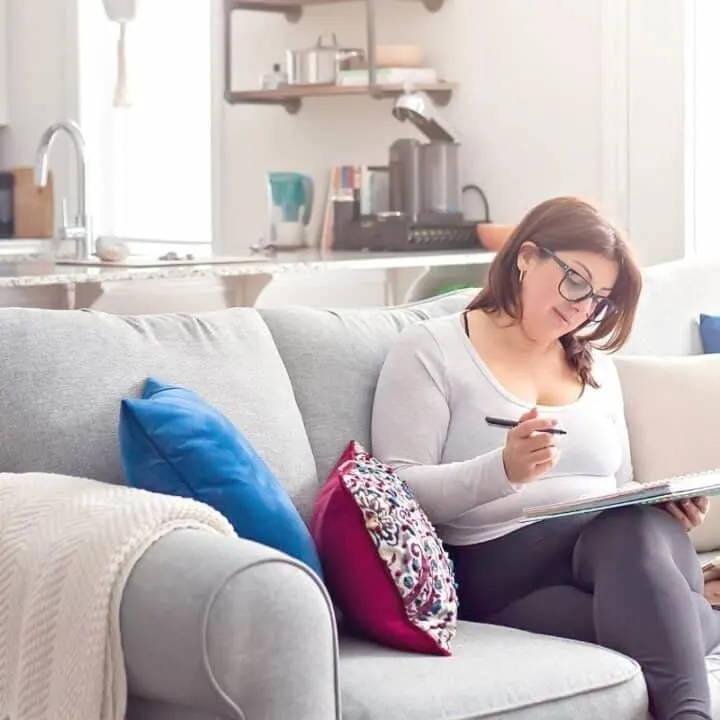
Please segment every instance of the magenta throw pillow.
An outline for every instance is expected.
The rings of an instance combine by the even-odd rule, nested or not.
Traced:
[[[338,608],[350,626],[378,643],[405,651],[449,656],[457,622],[457,596],[451,563],[432,525],[411,491],[392,469],[372,456],[359,443],[351,442],[334,468],[317,499],[310,528],[321,559],[325,582]]]

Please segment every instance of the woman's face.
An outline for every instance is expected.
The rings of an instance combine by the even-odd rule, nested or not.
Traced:
[[[616,262],[600,255],[585,251],[562,251],[554,252],[540,248],[532,243],[525,243],[518,255],[518,270],[522,273],[521,292],[523,329],[530,338],[538,342],[550,342],[575,330],[597,312],[609,295],[617,278],[618,266]]]

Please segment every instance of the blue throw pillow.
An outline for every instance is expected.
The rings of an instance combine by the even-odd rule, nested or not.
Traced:
[[[720,316],[715,316],[704,314],[700,314],[699,320],[700,328],[700,333],[704,354],[715,354],[720,353]]]
[[[291,500],[270,469],[239,430],[222,414],[193,391],[148,378],[142,398],[122,400],[119,437],[122,461],[129,485],[164,494],[194,498],[216,509],[230,521],[239,536],[277,549],[303,562],[321,576],[321,565],[310,533]]]

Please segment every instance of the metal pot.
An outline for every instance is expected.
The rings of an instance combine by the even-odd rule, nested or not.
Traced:
[[[363,51],[358,49],[344,49],[338,45],[336,37],[333,32],[330,43],[326,42],[326,37],[321,35],[315,46],[306,49],[286,51],[286,70],[289,84],[303,85],[310,84],[336,84],[338,76],[338,72],[344,62],[349,59],[363,56]]]

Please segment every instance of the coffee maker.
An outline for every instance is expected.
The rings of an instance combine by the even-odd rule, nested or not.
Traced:
[[[385,207],[374,207],[367,197],[369,183],[361,181],[352,198],[353,202],[335,202],[333,247],[340,249],[367,250],[440,250],[477,248],[479,244],[476,231],[477,221],[467,222],[463,215],[460,158],[461,146],[455,134],[440,116],[429,96],[422,92],[409,92],[400,96],[393,107],[393,116],[401,122],[410,122],[427,138],[427,142],[406,138],[397,139],[389,148],[387,167],[373,168],[370,178],[385,174],[383,185],[387,194]]]
[[[429,142],[422,142],[412,139],[399,139],[392,144],[389,151],[389,173],[390,211],[403,213],[415,225],[442,225],[462,222],[463,216],[461,204],[460,169],[460,145],[455,135],[437,113],[434,106],[425,93],[409,93],[400,97],[392,110],[394,117],[402,122],[409,121],[425,135]]]
[[[389,147],[389,211],[405,214],[414,225],[442,225],[462,222],[461,193],[459,174],[459,154],[460,146],[457,142],[441,140],[425,143],[412,139],[398,139]]]

